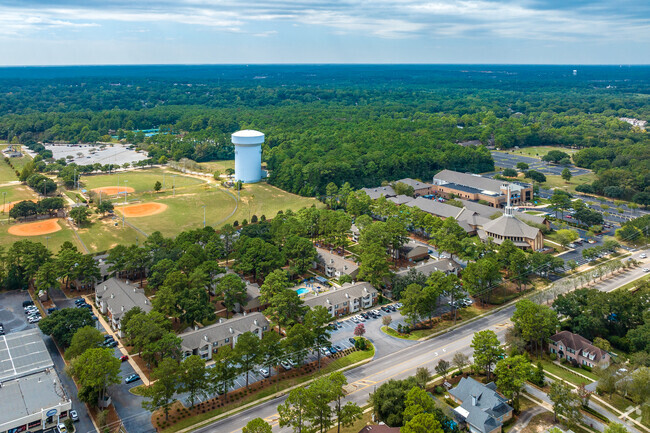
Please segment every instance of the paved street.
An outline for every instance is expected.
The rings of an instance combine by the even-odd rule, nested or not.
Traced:
[[[411,345],[397,350],[386,356],[376,357],[372,362],[345,372],[348,382],[356,388],[346,399],[362,405],[366,403],[370,393],[378,386],[390,379],[402,379],[414,374],[418,367],[426,367],[433,372],[436,364],[442,359],[451,360],[457,351],[471,354],[470,343],[475,332],[486,329],[493,329],[502,341],[509,323],[509,319],[514,311],[513,305],[477,321],[468,324],[433,339]],[[274,424],[273,432],[289,432],[289,429],[280,429],[277,425],[277,406],[284,401],[286,397],[280,397],[244,411],[236,415],[216,422],[195,431],[200,432],[238,433],[249,420],[256,417],[262,417]],[[595,286],[598,290],[609,291],[645,274],[640,267],[624,274],[617,276]]]

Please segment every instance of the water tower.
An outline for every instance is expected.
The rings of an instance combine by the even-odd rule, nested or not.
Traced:
[[[231,140],[235,148],[235,180],[240,180],[245,183],[252,183],[259,182],[262,174],[261,163],[261,155],[262,151],[261,146],[264,142],[264,134],[258,131],[252,130],[241,130],[232,134]]]

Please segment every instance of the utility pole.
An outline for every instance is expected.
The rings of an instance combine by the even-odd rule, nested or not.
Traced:
[[[125,182],[125,199],[124,203],[126,204],[127,203],[127,199],[128,193],[127,186],[128,180],[123,181]]]
[[[173,197],[175,197],[175,179],[177,175],[173,175]]]
[[[6,204],[6,192],[1,193],[3,194],[3,205],[2,212],[4,215]]]
[[[45,236],[46,242],[46,249],[49,249],[49,242],[50,236]]]
[[[203,207],[203,226],[205,229],[206,225],[206,205],[201,206]]]

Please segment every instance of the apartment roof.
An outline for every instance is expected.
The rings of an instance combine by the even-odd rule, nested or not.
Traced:
[[[111,312],[113,319],[116,320],[124,313],[135,307],[139,307],[145,312],[149,312],[152,308],[151,303],[145,295],[144,290],[137,287],[126,282],[113,277],[97,285],[96,286],[96,297],[107,304],[108,308]]]
[[[382,196],[393,197],[397,195],[391,186],[384,186],[386,187],[366,188],[362,188],[362,192],[363,191],[372,199],[377,199]]]
[[[364,282],[357,283],[345,283],[342,287],[322,294],[311,296],[307,295],[303,302],[311,308],[319,305],[327,307],[331,305],[337,305],[355,298],[366,296],[369,294],[377,293],[377,291],[370,283]]]
[[[401,250],[404,255],[407,259],[424,255],[428,254],[428,247],[421,244],[413,240],[409,240],[402,246]]]
[[[400,205],[408,203],[414,200],[414,198],[409,196],[403,195],[398,195],[394,197],[388,197],[388,200],[398,205]]]
[[[247,300],[245,306],[246,309],[252,309],[257,308],[261,306],[261,293],[259,285],[256,283],[252,283],[246,282],[246,290]]]
[[[353,261],[347,259],[335,253],[322,248],[317,248],[318,258],[319,261],[322,265],[332,267],[343,274],[351,275],[358,270],[358,265]]]
[[[577,334],[572,333],[569,331],[562,331],[550,337],[551,340],[557,342],[561,342],[568,348],[575,349],[582,357],[582,352],[586,352],[590,355],[595,355],[594,361],[597,363],[599,361],[607,354],[607,352],[595,346],[587,339]]]
[[[404,178],[406,179],[401,179],[397,181],[413,187],[415,191],[416,190],[433,187],[432,186],[434,185],[411,179],[413,178]]]
[[[247,332],[251,332],[258,328],[262,328],[268,326],[269,322],[262,313],[255,312],[227,320],[219,323],[220,322],[195,330],[186,332],[178,335],[182,340],[181,347],[187,350],[192,350],[200,347],[206,343],[211,343],[225,340],[225,338],[232,338]]]
[[[497,419],[513,410],[507,403],[507,400],[496,392],[496,386],[492,383],[485,385],[471,378],[462,378],[456,387],[448,392],[457,399],[462,402],[461,406],[454,410],[466,419],[464,420],[478,430],[483,433],[491,432],[491,431],[503,424]]]
[[[438,260],[430,260],[413,267],[401,269],[395,274],[399,276],[404,276],[412,269],[428,277],[428,276],[437,271],[446,272],[444,273],[451,272],[461,269],[460,265],[454,261],[450,259],[442,259]]]
[[[416,207],[426,212],[443,218],[454,217],[454,218],[459,214],[461,209],[457,207],[453,206],[433,200],[422,197],[418,197],[405,205],[412,207]]]

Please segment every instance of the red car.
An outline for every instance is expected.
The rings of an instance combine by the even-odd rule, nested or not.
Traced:
[[[119,358],[122,361],[120,362],[124,362],[127,361],[129,357],[127,356],[129,355],[124,355]]]

